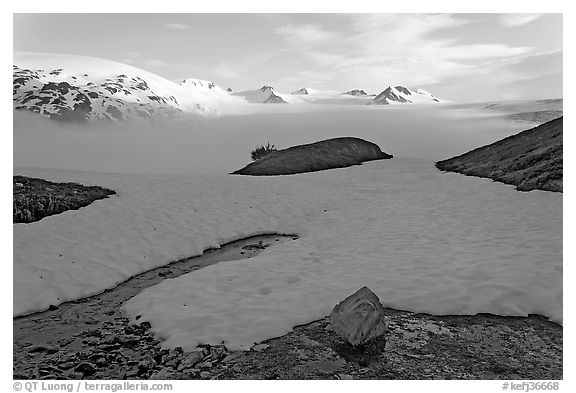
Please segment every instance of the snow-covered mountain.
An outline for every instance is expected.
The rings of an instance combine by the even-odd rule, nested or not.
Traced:
[[[68,121],[105,120],[125,120],[142,119],[152,121],[178,119],[189,116],[208,115],[224,112],[235,113],[250,111],[248,103],[267,103],[360,105],[368,104],[381,105],[404,103],[414,103],[418,104],[444,102],[423,89],[414,91],[402,86],[389,87],[373,99],[364,90],[356,89],[343,93],[332,90],[318,90],[305,87],[290,93],[279,93],[270,86],[264,86],[259,89],[236,92],[229,88],[225,90],[212,82],[200,79],[190,78],[175,82],[136,67],[112,61],[82,56],[32,53],[15,53],[13,71],[13,109],[32,111],[56,120]]]
[[[390,86],[375,97],[372,101],[367,104],[372,105],[404,104],[428,104],[446,102],[448,101],[437,98],[430,93],[423,89],[411,90],[403,86],[398,85],[394,87]]]
[[[365,96],[369,95],[363,90],[359,89],[354,89],[343,93],[341,94],[344,95],[361,96]]]
[[[288,103],[282,97],[275,92],[273,87],[269,86],[264,86],[259,89],[255,90],[242,91],[236,93],[232,93],[232,95],[237,96],[244,97],[245,100],[250,103],[275,103],[273,104],[282,103]]]
[[[308,95],[309,93],[307,89],[306,88],[302,88],[298,90],[291,93],[291,94],[296,95]]]
[[[179,84],[149,72],[128,65],[107,60],[80,56],[28,53],[16,53],[14,57],[13,74],[13,108],[19,110],[29,110],[49,117],[56,120],[71,121],[80,121],[100,119],[120,120],[144,119],[153,121],[179,118],[183,116],[216,114],[219,103],[231,100],[231,95],[211,82],[195,79],[186,79]]]

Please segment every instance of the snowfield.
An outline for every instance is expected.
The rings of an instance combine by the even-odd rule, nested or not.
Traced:
[[[327,316],[335,304],[365,284],[375,292],[385,306],[435,314],[473,314],[481,312],[520,316],[535,312],[562,323],[562,194],[539,191],[517,192],[513,187],[483,179],[443,173],[435,169],[432,161],[398,158],[342,169],[285,177],[256,178],[220,175],[131,175],[16,168],[15,173],[58,181],[75,181],[114,189],[119,194],[81,209],[53,216],[32,224],[14,224],[14,316],[42,310],[54,304],[94,294],[111,287],[137,273],[185,257],[201,254],[204,249],[240,238],[263,233],[299,234],[301,238],[271,247],[255,258],[216,264],[147,289],[126,303],[123,311],[140,322],[149,321],[165,347],[181,346],[188,351],[200,343],[223,343],[231,349],[247,349],[256,342],[284,334],[294,326]]]

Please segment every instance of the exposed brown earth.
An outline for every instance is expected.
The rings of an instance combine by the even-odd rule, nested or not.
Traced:
[[[437,162],[436,166],[439,170],[461,173],[467,175],[488,178],[504,183],[515,185],[517,190],[521,191],[540,190],[562,192],[563,186],[563,116],[536,127],[506,138],[486,146],[481,147],[459,156]]]
[[[273,152],[241,169],[231,174],[258,176],[285,175],[317,171],[358,165],[367,161],[393,158],[393,156],[383,152],[378,145],[359,138],[349,137],[342,137],[325,140],[309,144],[300,145]]]
[[[105,198],[117,192],[96,186],[86,186],[74,183],[55,183],[40,179],[21,176],[13,176],[13,223],[28,223],[37,221],[47,216],[58,214],[68,210],[75,210],[89,205],[96,200]]]

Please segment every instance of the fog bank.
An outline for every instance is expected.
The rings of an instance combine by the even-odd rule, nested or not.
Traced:
[[[14,167],[23,166],[128,173],[170,173],[215,174],[228,173],[250,162],[250,150],[259,144],[272,143],[279,149],[339,136],[355,136],[377,143],[382,150],[395,156],[438,160],[466,152],[471,149],[497,140],[529,127],[509,122],[489,111],[452,105],[385,107],[363,106],[308,105],[306,110],[286,105],[259,105],[257,113],[224,116],[169,124],[95,122],[84,124],[65,124],[47,119],[35,114],[14,110]]]

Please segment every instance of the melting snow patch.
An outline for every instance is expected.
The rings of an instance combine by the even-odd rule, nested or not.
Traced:
[[[562,195],[542,191],[518,192],[512,187],[487,180],[438,172],[431,162],[403,159],[396,159],[354,167],[294,176],[259,178],[222,176],[177,176],[104,174],[58,171],[22,170],[17,173],[58,181],[75,181],[117,190],[118,196],[32,224],[14,224],[14,315],[43,310],[53,304],[94,294],[119,283],[130,276],[177,259],[200,254],[206,248],[251,235],[274,232],[301,234],[298,240],[275,245],[254,258],[210,266],[147,289],[126,303],[123,310],[132,318],[141,314],[140,322],[149,321],[165,347],[194,348],[198,343],[224,344],[230,349],[248,349],[256,342],[288,333],[293,326],[323,317],[346,295],[365,285],[376,293],[384,306],[435,314],[474,314],[480,312],[508,315],[541,314],[561,323],[562,317]]]

